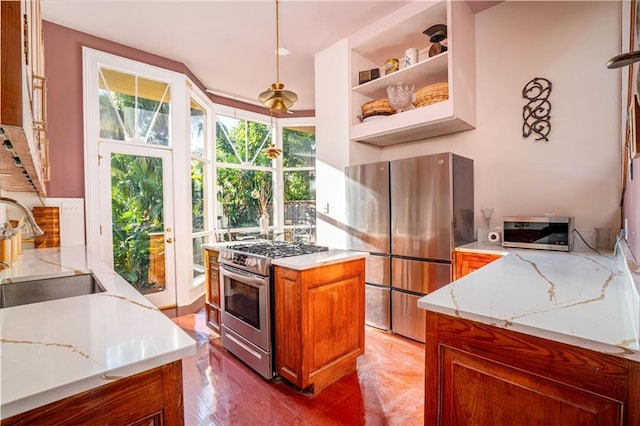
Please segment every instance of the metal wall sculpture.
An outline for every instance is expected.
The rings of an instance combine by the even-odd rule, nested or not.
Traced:
[[[534,133],[539,136],[535,141],[543,140],[548,143],[548,138],[551,128],[550,117],[551,105],[548,99],[551,92],[552,86],[551,82],[544,78],[538,78],[536,77],[527,83],[523,89],[522,96],[529,101],[523,108],[523,137],[527,137]]]

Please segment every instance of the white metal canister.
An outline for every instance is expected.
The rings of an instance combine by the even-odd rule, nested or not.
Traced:
[[[413,65],[415,65],[418,61],[418,49],[416,48],[408,48],[410,49],[406,49],[404,59],[404,66],[407,67]]]

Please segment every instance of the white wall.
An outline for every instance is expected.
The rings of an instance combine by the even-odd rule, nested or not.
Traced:
[[[545,1],[541,2],[507,1],[476,15],[477,126],[474,130],[413,143],[396,145],[382,149],[379,157],[389,160],[449,151],[474,159],[476,226],[481,224],[480,208],[494,207],[492,226],[497,226],[504,215],[533,215],[549,213],[575,216],[577,229],[589,240],[593,238],[593,227],[620,228],[621,155],[620,148],[620,73],[605,68],[606,60],[620,52],[621,2],[600,1],[570,2]],[[522,108],[526,103],[522,96],[522,88],[534,77],[543,77],[552,81],[551,104],[551,130],[548,143],[534,141],[533,135],[526,139],[522,137]],[[371,161],[357,157],[357,150],[352,150],[351,165]]]
[[[348,121],[349,107],[348,101],[349,79],[344,70],[348,69],[348,40],[344,39],[332,46],[318,53],[315,58],[316,143],[316,207],[317,217],[316,224],[317,244],[343,249],[347,244],[343,229],[346,222],[345,201],[344,169],[349,163]]]

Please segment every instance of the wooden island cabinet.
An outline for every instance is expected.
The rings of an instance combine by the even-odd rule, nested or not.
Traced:
[[[621,357],[594,351],[448,315],[426,311],[425,425],[432,425],[596,425],[640,425],[640,363]]]
[[[315,394],[341,378],[356,370],[356,358],[364,353],[364,279],[365,261],[363,257],[358,259],[300,270],[291,269],[280,266],[275,266],[275,294],[274,298],[275,316],[275,338],[276,370],[279,375],[302,389],[308,389]]]

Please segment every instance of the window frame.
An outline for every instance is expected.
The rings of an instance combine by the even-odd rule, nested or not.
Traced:
[[[189,121],[188,132],[188,141],[185,148],[189,159],[187,170],[189,186],[189,203],[191,214],[191,247],[193,248],[195,239],[203,237],[203,244],[216,243],[214,218],[216,214],[215,209],[215,193],[215,181],[212,173],[213,169],[215,146],[215,122],[211,121],[214,114],[212,101],[198,87],[187,79],[188,85],[187,93],[188,111],[187,117]],[[204,215],[203,230],[196,231],[193,227],[193,216],[191,190],[191,165],[194,160],[203,164],[203,190],[204,196],[203,203]],[[206,113],[205,127],[206,131],[203,137],[203,156],[197,155],[192,152],[191,141],[191,129],[190,122],[191,100],[195,101]],[[203,273],[192,279],[191,288],[199,287],[205,283],[205,272],[207,265],[203,264]],[[196,254],[192,252],[191,256],[192,262],[190,270],[194,271],[196,264],[193,260]]]

